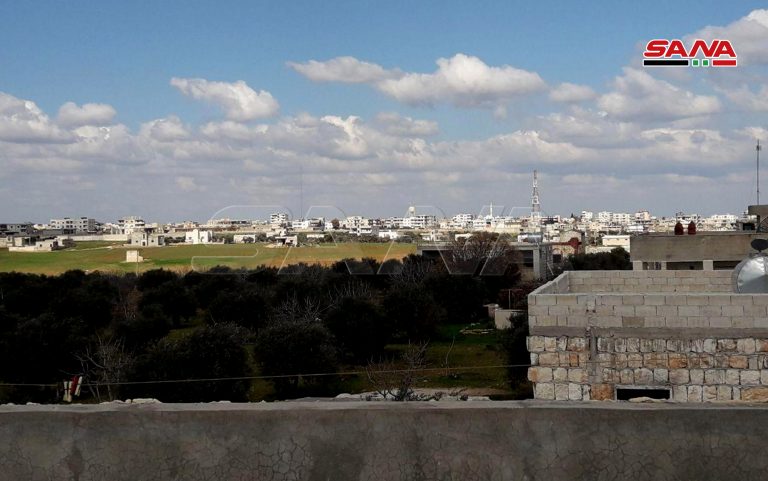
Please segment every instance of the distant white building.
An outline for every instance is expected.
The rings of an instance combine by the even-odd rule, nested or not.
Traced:
[[[403,219],[402,228],[422,229],[426,229],[436,227],[438,224],[437,219],[435,215],[421,214],[409,216]]]
[[[86,217],[72,218],[66,217],[62,219],[51,219],[49,223],[49,229],[61,230],[71,234],[78,233],[97,233],[99,224],[95,219]]]
[[[288,224],[288,215],[285,213],[274,213],[270,215],[270,220],[269,222],[271,226],[276,227],[286,227]]]
[[[194,229],[185,233],[185,243],[190,244],[208,244],[213,242],[213,235],[212,231],[206,230]]]
[[[604,235],[602,238],[602,246],[607,247],[613,248],[620,247],[629,252],[630,248],[630,235]]]
[[[143,231],[147,228],[146,223],[141,217],[133,216],[126,216],[126,217],[119,219],[117,223],[117,234],[127,234],[129,235],[139,231]]]
[[[129,235],[129,244],[138,246],[147,247],[157,247],[165,245],[165,236],[162,234],[157,234],[146,232],[134,232]]]

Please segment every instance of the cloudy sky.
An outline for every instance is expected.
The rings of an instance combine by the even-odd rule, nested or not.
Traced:
[[[768,143],[768,11],[749,1],[667,2],[673,5],[620,2],[364,2],[149,1],[101,2],[0,2],[0,221],[46,221],[52,217],[88,215],[108,222],[124,215],[141,215],[151,221],[204,220],[213,216],[256,217],[282,206],[296,214],[312,205],[332,205],[341,213],[377,216],[402,215],[409,205],[450,215],[460,212],[479,213],[491,202],[516,215],[529,210],[532,170],[539,169],[542,210],[553,215],[591,210],[719,213],[738,213],[755,200],[755,139]],[[641,54],[648,39],[730,39],[738,56],[738,68],[643,68]]]

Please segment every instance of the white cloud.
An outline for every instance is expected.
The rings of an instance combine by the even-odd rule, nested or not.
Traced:
[[[140,130],[140,134],[161,142],[167,142],[186,139],[190,137],[190,133],[177,116],[169,116],[168,118],[158,119],[142,124]]]
[[[730,40],[736,52],[740,66],[763,64],[768,64],[768,10],[762,9],[752,11],[746,16],[726,26],[708,26],[684,38],[689,41],[698,38],[707,40],[722,39]]]
[[[560,84],[550,92],[549,97],[552,101],[567,103],[575,103],[594,99],[597,96],[593,89],[587,86],[564,82]]]
[[[74,141],[74,136],[51,123],[49,118],[34,102],[17,98],[13,96],[0,92],[0,141],[24,143],[62,143]]]
[[[60,107],[58,114],[57,121],[60,125],[68,127],[74,127],[86,125],[106,125],[110,123],[116,114],[115,108],[107,104],[89,103],[79,106],[72,102],[67,102]]]
[[[350,56],[343,56],[324,61],[311,60],[304,63],[288,62],[287,65],[294,70],[312,81],[319,82],[364,83],[369,83],[400,76],[401,72],[397,70],[387,70],[376,64],[362,61]]]
[[[439,130],[437,122],[426,120],[415,120],[410,117],[405,117],[395,112],[383,112],[376,115],[374,122],[383,128],[388,135],[407,137],[425,137],[437,134]]]
[[[175,182],[179,189],[185,192],[205,191],[205,189],[197,185],[196,181],[193,177],[187,176],[179,176],[175,178]]]
[[[493,67],[486,64],[477,57],[461,54],[457,54],[450,58],[441,58],[437,60],[438,69],[432,74],[408,73],[399,78],[380,81],[376,85],[379,90],[399,101],[412,105],[430,105],[442,102],[449,102],[462,107],[491,107],[521,95],[543,90],[547,86],[538,74],[509,66]]]
[[[228,119],[238,121],[247,121],[259,118],[271,117],[277,114],[279,110],[279,104],[268,91],[261,90],[257,92],[250,87],[242,80],[230,83],[217,81],[210,81],[198,78],[179,78],[173,77],[169,83],[185,95],[198,100],[202,100],[216,105],[222,109]]]
[[[613,118],[621,120],[651,121],[658,120],[674,120],[707,115],[719,112],[722,108],[719,100],[716,96],[698,95],[680,88],[668,82],[654,78],[648,72],[626,67],[623,76],[616,77],[613,83],[613,91],[603,95],[598,100],[598,106]]]
[[[748,111],[764,112],[768,111],[768,85],[764,84],[760,86],[758,91],[754,92],[749,86],[743,84],[736,88],[716,88],[732,102],[738,106]]]

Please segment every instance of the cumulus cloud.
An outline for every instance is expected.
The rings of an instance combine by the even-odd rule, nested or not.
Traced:
[[[115,110],[111,105],[95,103],[87,103],[80,106],[72,102],[67,102],[60,107],[57,119],[57,123],[66,127],[76,127],[86,125],[106,125],[110,123],[116,114]]]
[[[11,95],[0,92],[0,141],[23,143],[27,142],[36,143],[62,143],[74,141],[74,137],[68,132],[51,123],[49,117],[32,101],[19,99]]]
[[[718,97],[706,95],[698,95],[662,80],[657,79],[644,71],[627,67],[624,71],[624,75],[615,78],[612,91],[599,97],[597,105],[613,118],[621,120],[649,121],[658,120],[672,120],[709,115],[721,111],[721,105]]]
[[[168,118],[158,119],[142,124],[140,130],[140,134],[161,142],[168,142],[190,138],[190,133],[177,116],[169,116]]]
[[[350,56],[343,56],[324,61],[311,60],[304,63],[288,62],[287,65],[294,70],[309,79],[316,82],[366,83],[374,82],[402,75],[399,70],[388,70],[376,64],[362,61]]]
[[[202,191],[206,189],[204,189],[197,185],[196,181],[193,177],[187,176],[178,176],[175,180],[177,187],[184,192],[189,192]]]
[[[179,78],[173,77],[169,83],[185,95],[216,105],[222,109],[228,119],[238,121],[247,121],[260,118],[272,117],[279,112],[279,104],[268,91],[261,90],[257,92],[250,87],[242,80],[230,83],[196,78]]]
[[[437,122],[426,120],[415,120],[410,117],[402,116],[395,112],[383,112],[376,115],[374,122],[383,128],[386,133],[396,136],[409,137],[427,137],[437,134],[439,130]]]
[[[743,84],[735,88],[718,88],[717,90],[727,97],[733,103],[747,111],[764,112],[768,111],[768,85],[764,84],[760,86],[758,91],[754,91],[747,85]]]
[[[376,85],[379,90],[397,100],[412,105],[430,105],[442,102],[449,102],[455,105],[465,107],[492,106],[518,96],[543,90],[547,86],[538,74],[509,66],[494,67],[486,64],[479,58],[463,54],[457,54],[450,58],[441,58],[437,60],[438,69],[432,73],[407,73],[399,78],[380,81]]]
[[[594,99],[597,96],[593,89],[587,86],[564,82],[550,91],[549,97],[552,101],[566,103],[575,103]]]
[[[730,40],[737,54],[739,65],[743,66],[763,64],[768,64],[768,9],[761,9],[753,11],[746,16],[725,26],[708,26],[684,38],[689,42],[696,38],[709,39],[725,39]]]

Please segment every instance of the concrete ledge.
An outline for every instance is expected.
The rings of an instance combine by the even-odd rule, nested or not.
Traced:
[[[682,479],[710,480],[731,479],[764,479],[768,464],[764,425],[768,425],[768,407],[761,405],[722,405],[599,403],[550,403],[532,402],[383,403],[337,402],[260,404],[48,406],[0,406],[0,480],[49,480],[53,479],[102,480],[200,480],[219,479],[258,480],[459,479],[463,480]]]

